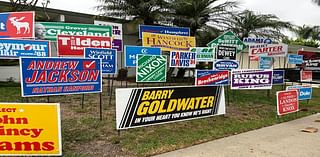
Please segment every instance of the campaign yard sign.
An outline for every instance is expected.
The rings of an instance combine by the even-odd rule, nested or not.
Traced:
[[[137,57],[138,58],[136,72],[136,82],[166,82],[167,64],[167,56],[161,55],[150,55],[138,54]]]
[[[300,81],[303,82],[311,82],[313,77],[312,76],[312,71],[301,70],[300,73]]]
[[[50,22],[36,22],[35,30],[36,32],[36,38],[39,39],[45,39],[53,41],[57,41],[57,35],[63,35],[82,36],[97,36],[112,37],[112,26],[104,26],[89,24],[70,23]]]
[[[170,67],[174,67],[189,68],[195,68],[196,66],[196,54],[195,52],[185,51],[171,51],[170,54]]]
[[[208,47],[215,47],[219,45],[224,46],[231,46],[236,47],[238,53],[242,51],[246,48],[246,46],[233,32],[229,31],[226,32],[218,37],[207,44]]]
[[[234,60],[216,60],[216,63],[215,61],[213,67],[218,70],[229,70],[236,69],[240,66],[239,65],[238,61]]]
[[[0,125],[1,129],[0,133],[1,139],[0,156],[61,156],[62,154],[61,122],[60,113],[60,103],[0,103]]]
[[[261,56],[278,57],[286,57],[286,56],[288,52],[288,45],[284,44],[280,43],[282,44],[265,44],[253,45],[249,46],[249,56]]]
[[[212,62],[214,60],[215,56],[215,48],[211,47],[194,47],[190,48],[191,53],[192,52],[196,52],[197,56],[196,54],[196,60],[199,62]]]
[[[277,94],[277,115],[284,115],[290,113],[297,112],[299,110],[298,93],[296,90],[292,90],[288,91],[278,91]]]
[[[303,64],[303,55],[292,54],[288,54],[288,64]]]
[[[175,50],[180,51],[189,51],[190,47],[196,47],[196,42],[195,37],[183,36],[172,35],[162,34],[157,34],[153,33],[143,32],[142,35],[142,46],[149,47],[160,47],[162,51],[171,51]]]
[[[258,38],[250,37],[247,37],[243,38],[243,43],[247,45],[262,44],[272,44],[272,40],[268,38]]]
[[[126,45],[125,48],[125,67],[136,67],[136,57],[138,54],[153,55],[161,55],[161,49],[157,47],[148,47],[136,46],[132,46]]]
[[[34,38],[34,19],[35,13],[32,11],[27,11],[23,12],[8,12],[0,13],[0,38]]]
[[[27,57],[25,56],[34,57],[49,57],[50,55],[50,45],[49,41],[35,40],[14,39],[0,39],[0,58],[7,59],[17,59],[20,57]]]
[[[58,35],[57,44],[58,53],[56,54],[59,56],[79,57],[83,57],[84,55],[84,49],[85,47],[102,48],[111,48],[112,46],[112,41],[111,37],[91,36],[86,36],[62,35]]]
[[[297,85],[295,86],[287,86],[286,90],[297,90],[298,92],[298,100],[308,100],[312,98],[312,87],[308,86],[305,86]]]
[[[161,34],[175,35],[182,36],[190,36],[190,28],[184,27],[173,27],[161,26],[143,25],[139,25],[139,39],[142,39],[142,33],[145,32]]]
[[[26,58],[22,57],[20,60],[21,88],[22,93],[22,97],[53,95],[79,94],[82,93],[91,93],[102,92],[102,73],[101,75],[102,68],[101,63],[101,59],[68,58],[49,58],[45,57],[37,58],[36,57],[32,58],[28,57]]]
[[[285,71],[283,70],[273,70],[273,79],[272,84],[275,85],[284,84],[284,79]]]
[[[217,48],[216,59],[223,59],[232,60],[236,60],[236,54],[237,50],[236,47],[230,46],[222,46],[218,45]]]
[[[247,70],[232,70],[231,73],[231,89],[271,89],[272,87],[272,81],[273,71],[270,69],[259,70],[257,69],[249,69]]]
[[[94,48],[93,48],[86,48],[84,49],[85,53],[84,54],[84,58],[98,59],[102,59],[102,74],[115,74],[117,71],[117,50],[115,49]]]
[[[110,28],[109,26],[113,27],[112,28],[112,38],[113,36],[112,43],[112,48],[117,50],[117,52],[123,52],[123,35],[122,24],[120,23],[107,22],[105,21],[94,20],[94,23],[95,25],[106,26],[109,28]]]
[[[224,88],[219,86],[202,86],[198,87],[160,87],[138,88],[120,88],[116,89],[116,127],[118,130],[160,124],[208,117],[212,116],[225,114],[225,103]]]
[[[259,69],[271,69],[273,65],[273,58],[271,57],[265,57],[261,56],[259,60]]]
[[[320,53],[318,52],[307,51],[299,50],[298,53],[298,55],[303,55],[303,62],[302,66],[304,70],[320,70]]]
[[[213,86],[224,85],[228,85],[229,83],[229,71],[227,70],[222,71],[218,70],[196,70],[196,74],[195,85],[198,86],[204,86],[209,85]]]

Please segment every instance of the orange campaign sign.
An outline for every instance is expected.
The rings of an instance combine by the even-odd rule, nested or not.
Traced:
[[[62,155],[61,133],[60,118],[60,103],[0,103],[0,156],[12,156],[16,155],[23,156],[33,156],[37,155],[54,156]]]

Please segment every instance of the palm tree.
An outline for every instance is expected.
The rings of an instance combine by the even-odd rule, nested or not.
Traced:
[[[318,4],[316,5],[320,6],[320,0],[312,0],[312,2]]]
[[[242,38],[250,36],[262,37],[266,37],[276,39],[278,39],[286,36],[281,32],[282,29],[287,28],[291,28],[292,24],[288,22],[284,22],[280,20],[279,19],[278,17],[272,14],[256,14],[253,12],[248,10],[244,10],[244,11],[232,16],[230,21],[229,28],[231,30],[239,36],[239,38],[244,39]]]
[[[315,40],[319,39],[320,30],[320,26],[310,26],[304,25],[302,26],[297,26],[292,29],[292,30],[297,36],[297,38],[304,39],[311,39]]]
[[[167,4],[166,0],[96,0],[102,4],[100,5],[95,8],[99,11],[104,12],[103,15],[114,17],[122,18],[126,19],[127,18],[137,20],[142,20],[144,24],[150,25],[154,24],[162,19],[165,13],[164,9],[163,9],[166,4]]]
[[[170,4],[169,9],[173,18],[173,25],[185,27],[189,27],[191,32],[192,36],[196,35],[197,31],[198,31],[204,27],[207,27],[206,29],[210,29],[208,27],[214,27],[211,25],[212,26],[207,25],[209,21],[213,24],[223,24],[227,15],[229,15],[232,13],[227,9],[231,9],[237,6],[237,2],[226,2],[221,4],[217,4],[218,0],[170,0],[169,2]],[[215,31],[218,28],[214,28]]]

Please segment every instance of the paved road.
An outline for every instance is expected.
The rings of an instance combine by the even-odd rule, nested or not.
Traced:
[[[158,157],[320,157],[320,132],[314,133],[310,133],[300,132],[300,130],[310,126],[313,127],[320,128],[320,122],[313,122],[317,119],[320,119],[320,114],[316,114],[311,116],[292,121],[244,133],[197,145],[187,148],[155,156]]]

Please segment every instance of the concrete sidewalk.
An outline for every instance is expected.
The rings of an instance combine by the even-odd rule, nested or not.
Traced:
[[[311,116],[280,124],[240,134],[197,145],[187,148],[163,154],[156,156],[159,157],[320,157],[320,132],[312,133],[301,132],[301,129],[308,127],[320,128],[320,122],[313,122],[317,119],[320,119],[320,114],[316,114]]]

